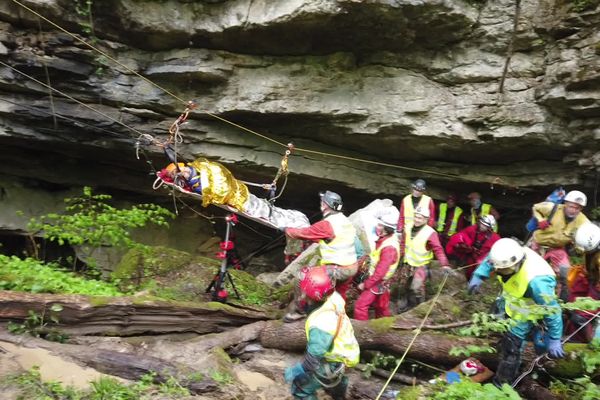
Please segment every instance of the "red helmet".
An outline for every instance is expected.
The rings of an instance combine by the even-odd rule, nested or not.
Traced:
[[[322,301],[325,297],[333,292],[335,288],[333,283],[325,267],[323,266],[310,268],[306,267],[302,271],[304,275],[300,283],[300,287],[303,293],[308,297],[316,301]]]

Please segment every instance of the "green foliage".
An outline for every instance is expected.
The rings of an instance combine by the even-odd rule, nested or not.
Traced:
[[[66,400],[79,400],[83,399],[82,394],[72,387],[64,387],[58,382],[53,381],[45,382],[41,381],[40,373],[38,367],[33,367],[32,369],[24,373],[8,378],[8,383],[16,384],[22,390],[22,399],[35,400],[51,400],[55,399]]]
[[[600,398],[600,387],[592,381],[590,377],[585,376],[566,383],[559,381],[552,381],[550,385],[550,391],[561,399],[596,400]]]
[[[68,335],[64,334],[57,330],[48,326],[51,324],[59,324],[59,314],[64,308],[59,304],[53,304],[47,314],[45,306],[41,315],[32,310],[28,310],[28,317],[21,323],[15,323],[11,321],[8,324],[8,330],[13,333],[18,334],[27,333],[35,337],[42,337],[48,340],[64,343],[68,339]]]
[[[46,239],[62,244],[79,245],[88,245],[92,247],[111,246],[123,248],[132,248],[141,245],[132,239],[130,234],[133,229],[143,227],[150,222],[160,226],[168,226],[167,219],[175,217],[171,212],[157,205],[151,204],[140,204],[127,209],[118,209],[108,204],[111,195],[93,194],[91,187],[84,187],[82,196],[78,197],[65,199],[65,214],[50,213],[37,219],[33,218],[27,226],[30,231],[41,232]]]
[[[492,400],[519,400],[522,398],[509,385],[504,384],[501,389],[491,384],[483,384],[476,383],[467,378],[457,383],[449,385],[442,383],[439,388],[439,391],[429,398],[436,400],[471,400],[479,398],[479,399]]]
[[[72,273],[60,270],[58,265],[54,264],[44,264],[36,260],[28,258],[23,260],[14,256],[10,257],[4,255],[0,255],[0,289],[30,292],[35,293],[45,292],[46,293],[60,293],[94,295],[103,296],[117,296],[123,294],[113,284],[96,280],[82,278]]]
[[[165,382],[154,384],[156,373],[150,373],[145,375],[137,382],[130,385],[125,384],[112,377],[103,377],[91,383],[89,390],[77,390],[69,386],[65,387],[58,382],[42,382],[38,368],[34,367],[29,371],[9,378],[10,383],[18,385],[22,392],[21,398],[31,400],[135,400],[153,398],[158,396],[162,399],[179,399],[183,397],[190,396],[190,392],[185,388],[173,377],[169,377]]]
[[[595,7],[599,4],[599,0],[572,0],[572,10],[575,12],[582,12],[588,10],[589,10]],[[596,210],[598,209],[594,209],[594,211]]]
[[[573,302],[561,304],[562,310],[579,310],[594,311],[600,307],[600,300],[595,300],[590,297],[579,297]]]
[[[193,262],[193,257],[188,253],[160,246],[153,247],[149,246],[142,247],[138,246],[131,249],[124,255],[119,263],[115,268],[111,275],[113,279],[120,280],[127,284],[132,284],[139,287],[149,278],[163,276],[169,272],[176,271],[187,266]]]
[[[600,366],[600,339],[596,338],[588,345],[592,350],[596,350],[593,352],[582,352],[580,355],[582,362],[586,372],[591,374],[598,370]]]
[[[468,345],[464,347],[460,347],[454,346],[449,350],[449,355],[454,356],[458,356],[465,355],[467,358],[473,354],[484,353],[494,353],[497,351],[493,347],[486,345],[482,346],[472,345]]]
[[[224,371],[221,371],[215,370],[211,372],[210,377],[216,382],[222,385],[226,385],[231,384],[234,382],[233,378],[228,372]]]
[[[592,220],[600,220],[600,207],[595,207],[597,208],[592,209],[590,213],[590,216]]]
[[[495,315],[486,313],[476,313],[472,315],[472,325],[462,328],[458,330],[459,334],[465,336],[474,336],[479,337],[487,335],[491,333],[502,333],[506,332],[512,323],[510,319],[502,319]]]

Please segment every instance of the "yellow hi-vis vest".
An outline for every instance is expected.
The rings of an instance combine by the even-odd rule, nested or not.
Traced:
[[[437,232],[443,233],[445,228],[447,211],[448,207],[447,203],[441,203],[439,209],[440,214],[439,216],[437,226]],[[450,227],[447,234],[451,236],[456,233],[457,229],[458,222],[463,212],[462,208],[455,206],[453,217]]]
[[[327,243],[324,239],[319,241],[319,247],[321,259],[320,262],[321,265],[330,264],[334,264],[342,266],[346,266],[356,263],[357,259],[355,244],[356,230],[348,218],[340,212],[330,214],[323,219],[329,222],[333,229],[335,238]]]
[[[400,255],[400,247],[399,242],[396,235],[391,235],[389,238],[385,239],[379,248],[374,250],[370,254],[370,260],[369,275],[373,275],[380,258],[381,253],[384,248],[390,246],[395,248],[397,256],[395,263],[389,266],[389,269],[383,279],[385,281],[389,280],[394,274],[396,270],[400,260],[399,253]]]
[[[477,214],[475,210],[476,209],[471,208],[471,225],[473,225],[477,224],[478,217],[482,217],[486,215],[489,215],[492,207],[491,205],[487,203],[483,203],[481,206],[481,212],[479,216]],[[496,221],[496,225],[494,229],[494,233],[498,231],[498,221]]]
[[[412,235],[412,231],[405,231],[405,252],[404,261],[408,264],[414,267],[419,267],[428,264],[434,257],[433,251],[426,248],[427,242],[432,233],[436,233],[434,229],[427,225],[423,225],[413,239]]]
[[[524,248],[525,252],[525,260],[518,272],[512,276],[504,283],[498,274],[498,278],[503,288],[505,301],[505,312],[512,318],[519,321],[534,321],[540,319],[539,314],[527,308],[536,304],[531,298],[523,298],[531,281],[538,276],[556,276],[550,265],[539,255],[529,248]],[[516,304],[519,299],[522,304]]]
[[[414,225],[414,214],[415,208],[414,208],[411,195],[407,195],[403,200],[404,220],[404,230],[408,229]],[[418,207],[425,208],[429,209],[429,205],[432,197],[423,194],[419,200]]]
[[[321,307],[311,313],[307,319],[305,326],[307,341],[310,341],[310,332],[311,328],[316,328],[328,333],[334,337],[332,345],[330,349],[324,356],[325,360],[329,362],[341,362],[350,367],[357,365],[359,361],[360,351],[359,345],[354,335],[353,327],[348,317],[345,312],[345,302],[339,293],[334,292]]]

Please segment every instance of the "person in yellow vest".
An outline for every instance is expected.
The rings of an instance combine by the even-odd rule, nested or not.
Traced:
[[[466,218],[468,219],[468,225],[476,225],[478,222],[480,217],[487,215],[493,215],[497,223],[494,232],[498,232],[498,222],[500,218],[499,212],[491,205],[487,203],[483,203],[481,198],[481,194],[477,192],[473,192],[468,195],[468,199],[471,206],[470,213]]]
[[[564,204],[557,204],[549,202],[536,203],[533,207],[533,214],[538,222],[538,229],[534,231],[530,247],[548,261],[559,278],[557,286],[557,292],[562,300],[566,300],[568,296],[567,277],[571,266],[566,247],[572,244],[577,228],[590,222],[582,212],[587,203],[587,198],[585,194],[575,190],[567,193],[564,199]]]
[[[440,240],[443,247],[445,247],[450,237],[464,228],[463,209],[457,205],[458,197],[454,194],[449,194],[445,203],[440,203],[438,209],[438,217],[436,230],[440,236]]]
[[[432,198],[424,194],[427,189],[426,182],[422,179],[416,179],[411,186],[411,194],[404,197],[401,203],[399,220],[398,221],[397,230],[399,233],[403,233],[407,227],[413,225],[414,211],[418,206],[422,209],[426,208],[429,210],[428,225],[434,228],[436,227],[435,210],[435,205]]]
[[[345,312],[345,301],[334,289],[334,285],[325,267],[321,266],[310,269],[305,268],[300,283],[301,290],[310,308],[316,308],[308,317],[305,324],[307,345],[303,361],[285,369],[284,376],[286,382],[291,383],[291,392],[294,399],[317,400],[317,390],[322,388],[335,400],[345,399],[349,379],[345,375],[345,368],[358,365],[360,353],[359,345],[355,337],[351,322]]]
[[[389,308],[390,300],[390,291],[389,284],[391,279],[394,275],[400,260],[400,247],[398,239],[395,234],[395,229],[398,217],[397,213],[389,213],[378,218],[379,222],[376,228],[376,233],[378,237],[375,248],[370,255],[369,277],[357,286],[361,293],[354,306],[354,318],[357,320],[368,320],[369,307],[374,304],[376,318],[392,316]]]
[[[357,232],[348,218],[341,212],[343,205],[341,196],[334,192],[326,191],[319,194],[320,198],[320,208],[324,219],[306,228],[285,228],[285,234],[291,238],[313,241],[318,243],[320,256],[319,265],[325,265],[332,278],[337,284],[338,290],[344,299],[346,291],[352,278],[358,272],[357,253]],[[305,317],[302,301],[293,301],[284,318],[285,322],[291,322]],[[298,287],[296,287],[296,299],[299,299]]]
[[[403,256],[403,264],[400,269],[399,280],[400,297],[398,303],[398,311],[402,312],[421,303],[425,300],[426,292],[426,281],[428,274],[428,267],[434,256],[440,263],[446,272],[452,271],[447,258],[441,245],[438,234],[431,226],[427,225],[427,221],[430,215],[428,208],[418,208],[415,210],[414,225],[404,233],[401,239],[401,253]]]
[[[509,238],[503,238],[496,242],[492,247],[489,255],[476,270],[469,283],[469,293],[477,293],[485,279],[489,278],[492,272],[495,271],[502,286],[506,313],[514,321],[500,343],[500,359],[493,383],[500,387],[503,383],[512,384],[519,371],[523,343],[542,319],[546,329],[542,342],[544,346],[536,344],[536,352],[546,352],[553,358],[565,357],[561,340],[563,331],[562,313],[555,294],[556,278],[554,271],[542,257],[530,249]],[[534,305],[543,306],[543,314],[535,309]]]

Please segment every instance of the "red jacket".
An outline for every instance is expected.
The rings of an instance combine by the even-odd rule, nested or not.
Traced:
[[[449,266],[449,263],[443,248],[440,242],[439,235],[434,230],[428,239],[426,247],[427,250],[431,250],[435,253],[435,258],[439,261],[442,266]],[[402,237],[400,244],[401,250],[401,255],[405,254],[405,233]],[[413,232],[415,229],[413,227]]]
[[[381,283],[384,277],[388,271],[391,265],[393,265],[398,259],[399,255],[393,246],[387,246],[381,250],[379,261],[376,266],[373,274],[369,278],[364,281],[364,285],[365,289],[369,289]],[[384,240],[385,240],[389,237],[379,238],[376,242],[376,249],[379,249]]]
[[[431,199],[429,203],[429,208],[430,216],[427,223],[430,226],[435,229],[437,225],[436,219],[435,206],[433,199]],[[404,198],[401,203],[400,210],[400,214],[398,223],[397,228],[400,232],[404,229],[405,217],[404,202]],[[411,195],[407,195],[406,197],[412,197]]]
[[[474,263],[480,264],[488,254],[493,244],[500,239],[499,235],[493,232],[480,232],[477,225],[471,225],[452,236],[446,246],[446,253],[450,256],[455,256],[461,258],[466,258],[469,264]],[[472,251],[461,248],[460,243],[463,243],[473,249]]]
[[[317,222],[310,226],[305,228],[285,228],[285,234],[291,238],[297,239],[308,240],[315,242],[318,242],[323,239],[327,240],[331,240],[335,238],[335,234],[332,225],[327,221],[324,220]]]

